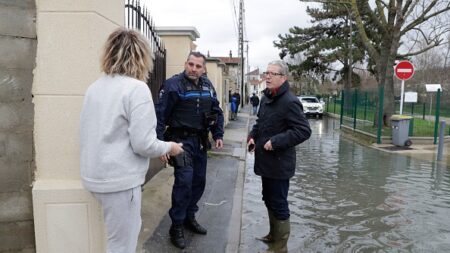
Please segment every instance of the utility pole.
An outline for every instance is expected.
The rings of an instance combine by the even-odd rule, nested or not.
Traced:
[[[247,77],[246,79],[247,87],[251,86],[250,85],[250,78],[249,73],[250,73],[249,56],[249,46],[248,42],[250,41],[246,40],[244,41],[246,44],[246,61],[247,71],[246,69]]]
[[[244,52],[243,48],[244,38],[244,29],[243,25],[244,11],[244,0],[240,0],[239,5],[239,24],[238,28],[239,32],[238,53],[239,57],[240,57],[239,68],[238,73],[239,71],[238,83],[239,88],[240,86],[241,96],[241,107],[245,106],[244,105],[245,98],[244,89]]]

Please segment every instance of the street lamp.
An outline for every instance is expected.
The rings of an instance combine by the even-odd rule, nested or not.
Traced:
[[[352,14],[351,9],[349,9],[347,5],[352,3],[350,1],[346,0],[299,0],[302,2],[312,2],[325,3],[329,3],[344,4],[344,6],[347,12],[348,16],[347,22],[346,25],[347,25],[349,29],[348,42],[348,73],[347,84],[347,88],[351,88],[352,86],[352,66],[353,62],[352,51],[352,26],[351,22],[352,18]]]

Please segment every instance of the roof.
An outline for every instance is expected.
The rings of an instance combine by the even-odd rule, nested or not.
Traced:
[[[160,36],[188,36],[194,41],[198,38],[200,38],[200,34],[195,27],[189,26],[160,26],[155,28],[156,33]]]
[[[259,76],[260,75],[259,70],[259,68],[256,69],[246,74],[247,75],[258,75]]]
[[[225,63],[226,64],[239,64],[240,60],[240,58],[238,57],[212,57],[210,58],[215,58],[219,59]]]
[[[248,81],[251,83],[249,84],[253,85],[257,85],[263,82],[264,80],[253,79]]]

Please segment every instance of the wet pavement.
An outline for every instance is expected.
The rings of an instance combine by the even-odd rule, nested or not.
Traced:
[[[400,154],[396,152],[388,152],[361,145],[340,135],[338,120],[325,119],[310,119],[313,132],[312,138],[297,147],[297,171],[291,182],[288,200],[290,202],[292,229],[288,247],[290,253],[329,252],[450,252],[450,169],[447,162],[438,162],[419,154]],[[231,121],[226,130],[224,150],[214,150],[209,153],[206,191],[199,203],[200,209],[197,216],[200,223],[208,228],[208,235],[204,236],[186,232],[188,246],[184,251],[171,246],[168,234],[170,220],[166,213],[170,204],[170,195],[173,171],[168,168],[160,173],[144,188],[143,213],[142,252],[240,252],[244,253],[263,252],[268,246],[254,238],[268,233],[268,218],[261,197],[261,179],[253,173],[254,155],[245,153],[245,140],[249,126],[254,123],[255,117],[249,117],[244,110],[237,121]]]
[[[297,147],[297,171],[291,182],[288,200],[290,204],[292,229],[289,244],[289,252],[446,252],[450,252],[450,170],[446,163],[438,163],[428,159],[421,159],[420,155],[408,156],[385,152],[364,146],[340,136],[338,121],[325,118],[321,120],[310,119],[313,132],[311,139]],[[248,153],[246,160],[246,173],[244,191],[240,252],[261,252],[268,247],[254,237],[265,235],[268,231],[268,218],[261,196],[261,179],[253,173],[254,156]]]
[[[183,251],[171,245],[168,231],[172,222],[167,212],[170,200],[171,185],[173,181],[173,168],[170,175],[161,183],[149,181],[148,187],[159,185],[165,186],[165,202],[155,197],[157,190],[144,189],[143,200],[143,212],[147,212],[144,218],[143,232],[141,234],[142,249],[137,252],[150,253],[190,252],[201,253],[208,253],[237,252],[239,243],[240,231],[241,209],[244,173],[245,151],[244,147],[247,134],[248,118],[244,113],[235,121],[231,121],[225,129],[224,148],[220,150],[212,149],[208,154],[207,178],[205,191],[198,204],[200,209],[197,214],[197,221],[209,230],[207,235],[197,235],[185,229],[185,234],[187,246]],[[146,225],[146,220],[155,219],[148,210],[158,204],[166,208],[153,208],[160,213],[164,209],[162,220],[152,230],[151,225]],[[158,174],[171,172],[163,171]],[[157,179],[163,176],[157,175]]]

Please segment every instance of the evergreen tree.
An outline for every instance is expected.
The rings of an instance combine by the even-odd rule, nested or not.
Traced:
[[[301,54],[302,62],[290,61],[290,70],[299,78],[302,76],[316,76],[323,81],[327,76],[331,76],[333,80],[341,79],[340,83],[344,84],[346,89],[353,87],[358,86],[359,82],[359,76],[354,73],[352,75],[352,85],[349,87],[347,83],[348,74],[349,42],[348,38],[350,30],[349,25],[352,25],[353,31],[351,35],[352,39],[351,52],[353,58],[352,62],[363,62],[366,56],[364,48],[357,34],[357,29],[351,21],[349,14],[350,9],[342,4],[330,3],[324,3],[321,8],[307,8],[308,15],[312,17],[313,26],[305,28],[293,27],[289,29],[289,34],[279,35],[279,41],[274,42],[275,46],[281,50],[280,58],[288,55],[292,58],[296,55]],[[353,73],[353,64],[351,67]]]

